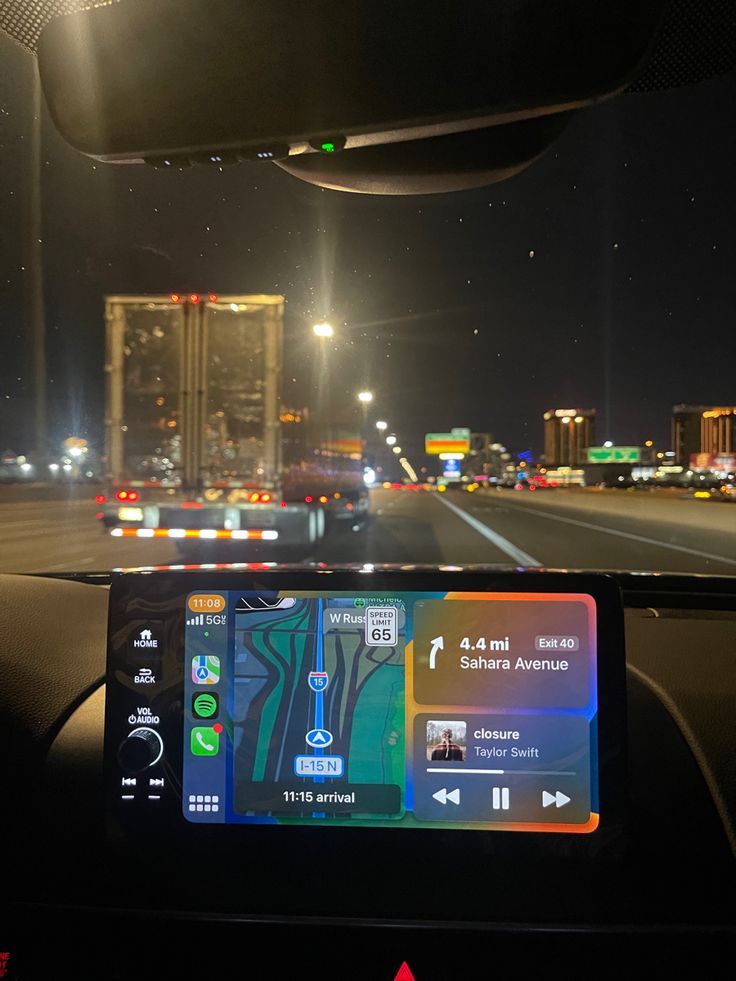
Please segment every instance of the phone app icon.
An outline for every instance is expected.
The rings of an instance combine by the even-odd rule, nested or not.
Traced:
[[[197,655],[192,658],[192,680],[195,684],[202,685],[213,685],[218,683],[220,679],[220,660],[218,656],[212,655]]]
[[[200,692],[194,694],[192,698],[192,710],[193,714],[196,718],[207,719],[213,719],[217,717],[219,710],[219,694],[210,692]]]
[[[220,744],[220,734],[222,731],[223,726],[217,723],[214,727],[194,727],[191,732],[190,745],[192,755],[212,757],[218,755]]]

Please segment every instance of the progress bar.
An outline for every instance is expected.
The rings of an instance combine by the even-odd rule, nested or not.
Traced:
[[[543,776],[556,775],[575,776],[577,771],[553,771],[531,770],[516,770],[465,768],[453,768],[428,767],[426,773],[458,773],[481,774],[501,775],[505,774],[510,775],[536,775]]]

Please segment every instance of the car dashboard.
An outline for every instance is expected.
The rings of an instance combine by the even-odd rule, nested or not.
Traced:
[[[736,821],[736,579],[631,573],[577,578],[598,600],[598,689],[605,720],[592,743],[599,755],[601,827],[585,823],[597,789],[542,784],[540,822],[577,793],[587,794],[585,813],[558,820],[579,823],[575,829],[542,823],[529,835],[471,817],[456,831],[446,819],[474,777],[452,772],[483,728],[458,736],[460,721],[420,692],[419,675],[440,684],[416,652],[414,688],[434,706],[413,716],[416,774],[435,767],[436,741],[449,761],[446,780],[427,785],[425,811],[415,803],[415,817],[440,823],[395,831],[390,820],[331,814],[292,803],[275,822],[276,805],[255,802],[252,782],[232,792],[246,795],[232,826],[210,813],[185,814],[197,806],[196,782],[218,731],[230,744],[234,733],[211,720],[231,696],[218,691],[218,658],[189,675],[190,633],[201,626],[196,606],[172,612],[179,633],[168,641],[176,682],[158,704],[162,730],[180,733],[166,781],[178,786],[168,811],[139,809],[130,821],[120,800],[146,767],[122,768],[134,729],[158,730],[153,716],[116,720],[130,692],[143,701],[140,664],[120,679],[115,617],[125,610],[138,631],[140,602],[144,620],[179,596],[246,595],[245,581],[167,572],[169,594],[129,594],[108,575],[68,577],[0,576],[0,634],[4,884],[0,922],[0,946],[7,977],[139,978],[232,976],[233,956],[245,974],[411,981],[491,976],[509,957],[523,974],[552,959],[573,976],[630,972],[633,952],[658,969],[721,963],[734,942]],[[333,608],[345,617],[339,596],[397,595],[420,586],[458,597],[508,589],[535,601],[565,587],[573,574],[472,569],[450,573],[378,569],[367,576],[348,571],[317,581],[315,570],[289,571],[286,593],[315,597],[315,582],[330,584]],[[277,786],[285,796],[308,784],[320,792],[314,758],[336,760],[309,740],[310,752],[295,755],[294,780]],[[425,630],[416,607],[414,649],[435,648],[431,617]],[[310,707],[321,703],[321,661],[309,672]],[[252,595],[286,595],[267,578],[255,578]],[[507,697],[517,731],[524,724],[512,691]],[[445,703],[456,706],[461,695],[448,696],[449,674],[440,685]],[[492,800],[503,822],[503,787]],[[613,697],[620,660],[622,703]],[[384,797],[373,809],[399,810]],[[622,601],[621,616],[602,602]],[[256,616],[248,603],[233,616]],[[433,656],[447,659],[448,640]],[[510,779],[512,799],[522,794]],[[415,774],[415,796],[423,785]]]

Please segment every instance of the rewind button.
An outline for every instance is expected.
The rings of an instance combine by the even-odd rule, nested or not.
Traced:
[[[458,787],[453,790],[448,792],[446,788],[442,788],[432,795],[433,799],[437,801],[444,806],[449,801],[456,805],[460,805],[460,791]]]

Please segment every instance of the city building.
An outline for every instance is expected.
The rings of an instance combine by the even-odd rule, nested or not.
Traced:
[[[561,408],[548,410],[544,413],[545,439],[545,461],[548,466],[577,466],[587,462],[587,448],[595,443],[595,431],[596,409]]]
[[[717,407],[699,406],[681,404],[673,407],[672,428],[672,445],[677,465],[689,466],[695,454],[707,454],[715,457],[736,454],[736,406]]]

